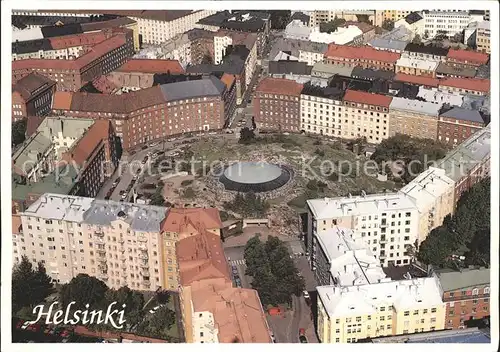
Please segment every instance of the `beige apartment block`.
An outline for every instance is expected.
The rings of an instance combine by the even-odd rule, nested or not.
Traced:
[[[433,140],[437,140],[438,130],[438,123],[439,111],[441,104],[437,103],[414,100],[404,98],[394,97],[390,105],[389,114],[389,136],[394,136],[397,134],[403,134],[418,138],[428,138]]]
[[[154,290],[166,286],[162,275],[164,264],[161,258],[161,245],[160,226],[168,209],[161,207],[110,201],[105,201],[88,198],[47,193],[42,196],[21,214],[22,230],[18,237],[18,249],[21,255],[26,255],[33,263],[40,262],[46,265],[48,275],[57,283],[66,283],[79,274],[87,274],[103,280],[110,288],[118,288],[126,285],[132,289],[143,290]]]
[[[314,87],[310,89],[304,88],[300,98],[301,121],[300,126],[300,130],[308,133],[336,137],[341,137],[343,120],[343,106],[341,92],[338,95],[325,93],[325,89]]]
[[[317,333],[321,343],[351,343],[366,338],[432,331],[444,329],[445,311],[445,305],[442,300],[437,279],[432,277],[407,280],[386,282],[346,287],[324,286],[318,287],[318,312]]]
[[[405,194],[414,199],[419,212],[419,219],[418,242],[422,243],[430,232],[437,227],[442,225],[445,217],[454,212],[454,190],[455,182],[447,176],[444,169],[431,167],[420,174],[411,182],[400,190],[401,193]]]

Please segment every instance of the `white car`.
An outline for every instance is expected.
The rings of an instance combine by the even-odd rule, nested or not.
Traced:
[[[309,299],[310,297],[308,291],[304,290],[303,293],[303,295],[305,299]]]

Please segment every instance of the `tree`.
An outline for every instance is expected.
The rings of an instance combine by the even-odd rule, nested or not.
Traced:
[[[12,146],[16,146],[22,143],[26,139],[27,119],[21,119],[23,120],[18,120],[12,123]]]
[[[427,30],[425,30],[423,38],[426,39],[430,38],[429,37],[429,31]]]
[[[201,64],[213,64],[213,60],[210,54],[209,53],[205,53],[201,61]]]
[[[438,30],[437,33],[433,39],[437,41],[442,41],[448,38],[448,32],[444,30]]]
[[[100,304],[104,302],[105,295],[108,289],[107,285],[102,281],[86,274],[79,274],[70,281],[70,282],[62,286],[60,292],[60,299],[64,308],[70,303],[74,301],[75,303],[71,308],[78,309],[86,309],[84,305],[89,304],[91,307],[96,306],[103,306]]]
[[[255,141],[255,133],[247,127],[243,127],[240,132],[240,136],[239,143],[246,144],[247,144],[251,143]]]
[[[151,197],[150,200],[150,205],[160,206],[164,206],[165,202],[165,198],[163,197],[162,192],[163,188],[161,187],[159,187]]]
[[[300,275],[291,258],[286,244],[278,238],[270,235],[266,243],[264,243],[256,236],[248,241],[245,247],[244,256],[247,266],[247,275],[253,276],[252,287],[258,291],[261,300],[264,306],[269,305],[276,305],[291,302],[291,295],[299,295],[305,285],[304,280]]]
[[[421,244],[417,255],[418,259],[425,263],[440,267],[451,266],[453,261],[453,256],[460,256],[465,254],[466,259],[464,264],[485,266],[489,265],[490,241],[490,178],[486,178],[464,193],[457,203],[457,209],[454,215],[446,217],[442,225],[434,229]]]
[[[29,307],[30,309],[44,300],[51,292],[53,288],[52,286],[50,277],[46,274],[46,270],[42,263],[38,263],[36,271],[32,264],[26,256],[23,256],[20,263],[14,267],[12,277],[12,308],[13,314],[23,307]]]
[[[422,44],[422,39],[420,35],[418,34],[416,34],[413,39],[412,42],[413,44],[417,44],[418,45]]]
[[[450,39],[451,42],[458,43],[462,43],[464,39],[464,34],[461,32],[457,32],[459,33],[454,34]]]
[[[394,29],[394,21],[390,19],[385,19],[382,24],[382,28],[386,30],[390,31]]]
[[[271,29],[276,29],[280,30],[285,29],[289,22],[290,24],[291,15],[291,11],[287,10],[274,10],[270,11],[266,11],[271,15],[270,19],[271,23]]]
[[[119,290],[110,289],[105,292],[104,300],[108,306],[115,301],[117,309],[122,309],[122,305],[125,304],[126,306],[124,309],[125,312],[124,315],[126,318],[126,322],[129,327],[135,326],[143,320],[145,313],[143,309],[144,303],[144,296],[140,292],[134,291],[129,288],[125,286],[118,289]],[[112,329],[112,326],[108,326],[107,328]]]

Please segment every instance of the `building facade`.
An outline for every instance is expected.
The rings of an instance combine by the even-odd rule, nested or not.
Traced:
[[[471,21],[470,14],[466,11],[441,11],[439,10],[433,11],[426,10],[422,12],[422,16],[425,22],[424,27],[424,39],[428,38],[432,38],[441,33],[445,34],[447,36],[451,37],[458,33],[461,33],[468,26]]]
[[[52,102],[56,87],[56,83],[42,75],[36,73],[32,73],[17,81],[18,82],[12,86],[12,120],[15,121],[23,119],[32,116],[42,116],[50,114]]]
[[[417,138],[427,138],[435,140],[438,138],[438,118],[441,105],[433,102],[424,102],[416,100],[394,97],[391,102],[389,109],[389,136],[394,136],[397,134],[405,134]]]
[[[328,49],[324,56],[324,62],[328,64],[338,64],[351,67],[360,66],[364,68],[381,69],[381,70],[394,71],[397,60],[400,58],[400,54],[382,50],[378,50],[368,46],[355,47],[344,45],[329,44]]]
[[[484,268],[467,268],[460,271],[455,271],[444,269],[438,269],[432,272],[439,280],[442,298],[446,305],[445,329],[462,329],[466,328],[466,322],[471,319],[480,319],[490,316],[490,269]]]
[[[343,92],[326,88],[321,88],[310,85],[305,85],[300,96],[300,130],[307,133],[316,134],[334,137],[338,137],[342,136],[342,127],[346,125],[343,115]]]
[[[356,91],[348,89],[345,94],[343,99],[344,107],[344,120],[346,127],[343,131],[343,138],[347,138],[351,139],[356,138],[365,137],[368,143],[379,143],[384,139],[389,138],[389,107],[393,98],[383,95]]]
[[[457,107],[452,107],[454,108],[439,114],[438,127],[437,140],[455,147],[469,138],[475,133],[485,126],[485,122],[480,112]]]
[[[268,131],[275,131],[300,132],[300,96],[303,85],[290,80],[275,78],[266,78],[258,84],[255,92],[254,103],[254,114],[255,122],[259,130]]]

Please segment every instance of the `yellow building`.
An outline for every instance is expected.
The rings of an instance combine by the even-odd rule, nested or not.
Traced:
[[[324,286],[318,287],[318,313],[317,332],[319,339],[322,343],[349,343],[371,337],[387,336],[444,329],[445,307],[440,294],[438,280],[433,277],[399,281],[383,282],[371,284],[346,287]]]
[[[394,10],[384,10],[383,13],[383,19],[386,20],[386,19],[391,20],[395,22],[403,18],[404,18],[412,12],[414,11]]]
[[[489,22],[481,22],[480,26],[478,26],[476,34],[476,42],[477,50],[489,54],[491,53],[490,44],[490,33]]]
[[[398,97],[394,97],[390,105],[389,136],[394,136],[397,134],[403,134],[418,138],[427,138],[435,140],[437,139],[439,111],[441,104],[430,102],[425,102]]]

